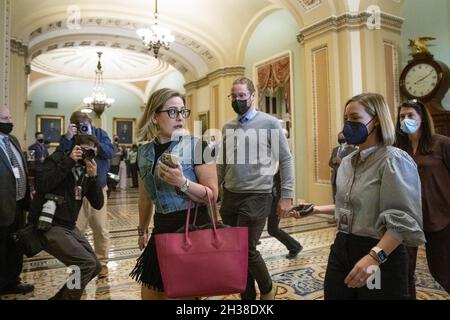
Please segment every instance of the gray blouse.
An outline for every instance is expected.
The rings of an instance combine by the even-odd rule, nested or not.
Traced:
[[[421,189],[420,180],[415,162],[407,153],[397,148],[389,146],[375,146],[362,151],[356,151],[343,159],[337,174],[337,187],[335,217],[338,227],[343,215],[350,212],[350,217],[345,217],[344,221],[349,224],[348,233],[379,239],[387,232],[409,246],[417,246],[426,242],[423,231],[422,218]]]

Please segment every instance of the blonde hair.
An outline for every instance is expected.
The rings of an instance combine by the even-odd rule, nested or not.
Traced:
[[[185,99],[184,95],[177,91],[168,88],[164,88],[156,91],[151,95],[148,101],[142,117],[139,122],[138,127],[138,137],[137,137],[139,141],[148,141],[152,140],[159,135],[159,131],[156,125],[152,121],[152,120],[157,112],[162,110],[167,101],[174,97],[178,97],[182,99],[185,104]]]
[[[374,117],[378,118],[379,125],[377,129],[377,136],[379,141],[381,141],[384,146],[392,146],[395,142],[395,129],[389,108],[383,96],[379,94],[375,93],[365,93],[352,97],[346,104],[346,108],[351,102],[356,102],[364,106],[366,112]]]

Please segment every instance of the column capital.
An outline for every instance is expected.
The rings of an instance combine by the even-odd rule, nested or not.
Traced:
[[[404,19],[400,17],[381,12],[376,16],[368,12],[362,12],[357,14],[347,13],[337,16],[333,16],[301,29],[297,35],[297,41],[301,44],[310,39],[316,36],[330,31],[335,32],[346,29],[360,29],[364,27],[378,29],[389,29],[400,33]],[[378,21],[379,25],[373,24]]]
[[[28,54],[28,48],[26,45],[25,46],[21,40],[11,39],[10,42],[10,49],[13,54],[16,54],[20,56],[26,57]]]
[[[228,67],[224,67],[216,70],[210,73],[204,77],[194,81],[189,82],[185,86],[186,91],[197,89],[201,87],[206,86],[211,82],[217,79],[225,77],[237,77],[245,75],[245,66],[230,66]]]

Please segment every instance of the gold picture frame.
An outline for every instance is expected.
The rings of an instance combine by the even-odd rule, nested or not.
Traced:
[[[113,131],[115,136],[116,134],[119,138],[119,144],[122,145],[131,146],[136,143],[136,118],[119,118],[113,117]]]
[[[198,113],[198,121],[200,121],[202,123],[201,130],[202,135],[204,135],[206,131],[210,129],[210,124],[209,111],[204,112]]]
[[[50,142],[50,147],[55,147],[59,146],[59,144],[61,137],[64,133],[65,129],[65,115],[36,115],[36,131],[44,133],[44,139]]]

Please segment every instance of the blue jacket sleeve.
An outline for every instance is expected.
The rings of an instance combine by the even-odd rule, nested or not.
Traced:
[[[110,139],[105,131],[99,128],[96,128],[97,132],[96,131],[96,135],[99,141],[98,150],[98,156],[106,160],[109,160],[113,158],[114,151],[113,145]]]
[[[60,143],[56,150],[56,151],[67,152],[71,151],[73,149],[74,145],[74,139],[69,140],[63,135],[60,140]]]

